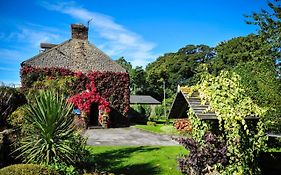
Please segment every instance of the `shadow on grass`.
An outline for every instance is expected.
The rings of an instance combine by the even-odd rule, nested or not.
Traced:
[[[150,163],[139,163],[141,164],[136,164],[125,166],[127,167],[122,167],[112,170],[112,172],[117,174],[132,175],[149,175],[158,174],[160,171],[158,167],[156,167]]]
[[[138,163],[130,162],[129,166],[128,164],[129,159],[130,159],[132,153],[141,152],[147,152],[151,151],[160,149],[159,148],[155,147],[147,147],[142,146],[138,147],[134,147],[130,148],[130,147],[126,148],[116,149],[97,154],[94,154],[93,161],[95,162],[97,170],[103,170],[114,173],[119,174],[133,175],[138,174],[156,174],[160,172],[160,170],[157,166],[152,163]]]

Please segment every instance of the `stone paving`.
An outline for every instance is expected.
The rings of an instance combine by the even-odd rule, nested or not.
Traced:
[[[84,134],[84,136],[88,138],[87,145],[102,146],[153,146],[169,146],[178,145],[177,141],[172,140],[172,136],[156,134],[141,130],[136,128],[130,127],[126,128],[121,128],[99,129],[88,129]]]

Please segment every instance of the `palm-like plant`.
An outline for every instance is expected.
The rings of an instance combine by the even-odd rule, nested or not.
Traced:
[[[20,153],[18,157],[22,157],[25,162],[47,163],[47,164],[51,163],[62,162],[69,164],[77,162],[77,148],[81,148],[81,143],[83,147],[83,144],[80,137],[76,135],[75,130],[73,124],[73,118],[71,117],[72,105],[66,102],[64,97],[57,94],[52,91],[40,91],[38,95],[35,98],[35,102],[27,105],[26,109],[26,114],[25,118],[26,122],[30,128],[25,134],[25,135],[21,142],[21,146],[15,151]]]

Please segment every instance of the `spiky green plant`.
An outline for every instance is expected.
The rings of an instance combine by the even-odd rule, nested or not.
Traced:
[[[40,91],[35,98],[35,102],[28,104],[25,109],[26,113],[25,120],[30,129],[25,133],[25,135],[21,141],[21,145],[15,152],[19,153],[18,157],[22,157],[23,161],[28,163],[33,162],[43,164],[56,163],[63,162],[67,164],[72,164],[77,162],[80,156],[76,154],[78,154],[83,148],[84,143],[80,136],[76,134],[73,124],[73,118],[71,117],[72,105],[66,102],[64,97],[52,91]]]

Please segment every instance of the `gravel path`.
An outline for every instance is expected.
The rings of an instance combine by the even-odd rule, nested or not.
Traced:
[[[100,146],[151,146],[169,146],[178,145],[177,141],[172,140],[171,136],[156,134],[144,131],[141,130],[136,128],[130,127],[126,128],[121,128],[99,129],[91,129],[87,130],[84,134],[84,136],[88,138],[87,144],[89,145]]]

